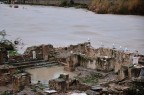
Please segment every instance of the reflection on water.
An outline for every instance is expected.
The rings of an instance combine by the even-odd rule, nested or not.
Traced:
[[[19,5],[19,8],[15,9],[16,8],[10,8],[8,5],[0,4],[0,30],[5,29],[10,36],[8,38],[13,40],[17,37],[21,37],[23,39],[27,46],[42,44],[46,44],[50,43],[56,46],[64,46],[72,44],[76,44],[82,42],[87,41],[88,38],[90,38],[93,46],[95,47],[99,47],[101,42],[107,47],[112,47],[112,44],[115,43],[116,47],[122,46],[124,48],[126,47],[132,50],[136,49],[143,53],[144,55],[144,16],[122,15],[115,15],[107,14],[103,15],[84,10],[85,9],[65,8],[55,7],[41,6]]]
[[[29,69],[25,70],[28,72],[32,75],[31,77],[32,83],[36,83],[40,80],[42,83],[47,84],[49,83],[47,82],[51,79],[58,78],[60,74],[69,74],[69,75],[71,78],[75,76],[76,74],[72,72],[68,72],[63,70],[65,69],[61,66],[55,66],[51,67],[45,67],[41,68]]]

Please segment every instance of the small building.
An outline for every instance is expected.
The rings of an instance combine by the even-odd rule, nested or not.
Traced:
[[[119,71],[118,74],[118,80],[129,79],[136,79],[134,78],[144,77],[144,74],[143,70],[144,72],[144,67],[139,65],[136,65],[130,64],[128,65],[123,65]]]

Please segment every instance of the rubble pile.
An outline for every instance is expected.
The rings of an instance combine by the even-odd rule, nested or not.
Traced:
[[[20,74],[13,75],[12,79],[13,91],[14,92],[18,92],[22,90],[22,88],[23,90],[25,86],[30,86],[31,82],[31,76],[27,73],[18,73]]]
[[[50,80],[49,83],[49,85],[50,89],[54,89],[55,90],[58,92],[65,92],[65,93],[71,90],[74,90],[85,91],[91,88],[89,87],[91,86],[84,85],[86,84],[81,84],[78,80],[74,79],[70,79],[69,76],[70,75],[64,75],[62,74],[58,77],[60,78]]]
[[[0,86],[4,86],[10,83],[12,79],[12,75],[16,72],[16,68],[12,66],[8,65],[0,65]]]
[[[24,87],[31,84],[31,76],[27,73],[23,73],[19,72],[19,70],[13,66],[9,65],[0,65],[0,94],[2,93],[1,88],[6,86],[10,85],[10,87],[4,89],[4,91],[5,91],[9,92],[9,89],[11,93],[16,93],[22,90],[23,88],[24,90]],[[8,88],[8,91],[7,90]]]

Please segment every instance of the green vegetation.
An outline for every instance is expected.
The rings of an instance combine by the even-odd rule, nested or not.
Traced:
[[[2,93],[0,91],[0,95],[12,95],[12,92],[8,91],[6,91]]]
[[[64,7],[69,7],[82,8],[87,8],[87,5],[83,4],[78,4],[73,1],[74,0],[67,1],[69,0],[61,0],[61,2],[59,6]]]
[[[63,7],[68,6],[68,4],[67,0],[61,0],[60,6]]]
[[[89,76],[91,77],[87,77],[81,81],[84,83],[97,83],[98,82],[98,78],[93,76]]]
[[[39,89],[43,90],[45,88],[44,84],[42,84],[39,80],[37,84],[39,88]]]
[[[129,95],[144,95],[144,83],[142,82],[133,82],[133,84],[132,84],[130,89],[128,90],[126,94]]]
[[[16,75],[20,73],[24,73],[26,72],[22,69],[17,69],[14,73],[14,75]],[[28,73],[28,72],[27,71],[27,73]]]
[[[36,92],[37,92],[37,90],[33,85],[31,88],[31,91]]]
[[[143,11],[144,7],[144,0],[93,0],[91,4],[89,6],[89,10],[91,10],[97,13],[106,14],[106,13],[119,14],[137,14],[144,15],[144,9]]]
[[[9,56],[14,56],[18,55],[18,52],[15,50],[10,50],[9,52],[8,50]]]
[[[102,78],[102,75],[97,73],[95,74],[91,74],[84,77],[80,77],[78,76],[74,78],[78,79],[80,82],[84,83],[89,84],[97,84],[99,79]]]

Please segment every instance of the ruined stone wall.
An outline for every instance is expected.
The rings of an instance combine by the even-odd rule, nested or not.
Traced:
[[[11,63],[15,63],[27,61],[33,60],[32,57],[32,55],[14,55],[16,56],[11,56],[8,58],[8,62]]]
[[[13,92],[17,92],[22,90],[22,88],[23,90],[25,86],[29,86],[31,83],[31,78],[29,74],[23,73],[19,73],[21,74],[18,74],[14,76],[13,76],[12,80],[13,88]]]
[[[72,65],[76,64],[75,65],[74,67],[79,66],[83,66],[81,67],[92,69],[104,71],[110,71],[114,69],[113,59],[111,58],[107,58],[107,59],[103,57],[99,57],[93,58],[90,57],[85,55],[75,54],[75,56],[71,56],[71,60],[67,63]]]
[[[51,80],[50,79],[49,84],[50,89],[54,89],[58,91],[59,92],[65,92],[67,89],[67,85],[66,80],[62,79],[53,79],[55,80]]]
[[[133,54],[126,52],[114,49],[104,48],[100,48],[96,49],[92,48],[90,42],[87,42],[76,45],[71,45],[67,47],[55,48],[51,45],[44,45],[32,47],[28,48],[25,53],[31,55],[31,54],[33,50],[36,51],[37,57],[38,59],[42,59],[50,61],[50,60],[62,62],[67,64],[66,67],[67,70],[69,68],[70,71],[75,69],[74,68],[78,65],[79,65],[86,68],[94,69],[104,71],[110,71],[115,70],[113,71],[118,72],[120,69],[122,65],[124,65],[131,64],[132,62],[131,57]]]
[[[99,48],[95,50],[96,56],[107,56],[111,58],[115,58],[116,60],[115,61],[119,63],[127,63],[125,64],[130,63],[130,55],[132,54],[122,51],[113,49],[105,48]]]
[[[72,54],[84,54],[89,56],[90,46],[90,42],[84,42],[86,43],[82,43],[77,45],[71,45],[67,47],[59,48],[56,49],[56,52],[58,52],[57,55],[58,58],[66,58],[70,56]]]
[[[32,52],[35,51],[36,53],[36,58],[38,59],[42,59],[43,58],[42,53],[42,45],[38,46],[36,46],[28,47],[25,52],[25,53],[23,54],[32,56]]]
[[[64,67],[65,70],[68,71],[74,71],[76,67],[80,65],[77,55],[73,54],[66,59],[66,63]]]
[[[131,56],[133,55],[133,54],[118,50],[106,48],[99,48],[95,50],[96,55],[97,59],[97,63],[102,63],[100,62],[102,61],[98,62],[99,61],[98,58],[101,57],[105,57],[110,59],[108,60],[107,61],[110,67],[114,69],[116,73],[117,71],[118,73],[118,71],[121,67],[121,65],[132,64]]]
[[[81,53],[74,55],[78,57],[75,57],[76,60],[77,59],[78,60],[77,64],[80,64],[80,66],[87,68],[99,70],[104,71],[110,71],[115,70],[113,71],[118,72],[120,69],[122,65],[132,64],[132,62],[131,58],[132,54],[126,52],[113,49],[105,48],[101,48],[95,49],[91,48],[81,48],[82,51],[81,51],[78,52],[82,52]],[[74,64],[76,63],[73,61],[74,59],[74,56],[70,56],[73,57],[72,60],[71,58],[72,63],[69,62],[69,64]],[[86,50],[89,51],[90,52],[84,52],[83,51],[84,50],[88,49]]]
[[[94,61],[88,61],[87,68],[94,69],[98,68],[97,67],[96,64],[96,60],[92,60]]]
[[[74,79],[73,80],[68,77],[70,76],[66,75],[60,75],[60,77],[56,79],[53,79],[49,81],[49,85],[50,89],[53,89],[59,92],[66,92],[68,90],[75,90],[86,91],[87,89],[91,89],[89,88],[91,87],[84,84],[81,84],[78,80]]]
[[[66,62],[67,57],[68,57],[72,54],[79,53],[77,54],[81,54],[90,55],[90,46],[89,48],[90,43],[89,42],[85,42],[87,43],[84,43],[76,45],[70,45],[69,47],[55,48],[51,45],[44,45],[29,47],[27,48],[24,54],[27,55],[33,56],[32,55],[32,51],[35,51],[36,53],[37,60],[38,59],[40,59],[52,61],[60,60]]]
[[[11,73],[5,73],[1,75],[0,76],[0,86],[5,86],[11,82],[12,78],[13,77],[9,74]]]
[[[110,71],[114,70],[114,64],[115,66],[114,59],[110,58],[101,57],[97,57],[96,60],[96,64],[95,62],[96,68],[97,70],[104,71]]]
[[[12,75],[16,72],[16,68],[12,67],[14,66],[4,65],[0,65],[0,86],[4,85],[2,86],[4,86],[12,82]]]
[[[28,47],[25,52],[25,53],[23,54],[32,56],[34,54],[31,52],[35,51],[36,55],[36,59],[41,60],[52,60],[56,58],[54,58],[55,56],[54,55],[55,51],[52,45],[39,45],[41,46],[36,46]]]
[[[43,59],[46,60],[51,60],[55,59],[54,56],[55,58],[54,53],[55,52],[54,49],[52,45],[43,45],[42,48]]]
[[[133,79],[138,78],[142,76],[143,78],[144,75],[141,75],[142,71],[143,73],[144,68],[140,66],[126,65],[128,66],[122,66],[118,72],[118,78],[119,80],[130,79],[130,80]]]

